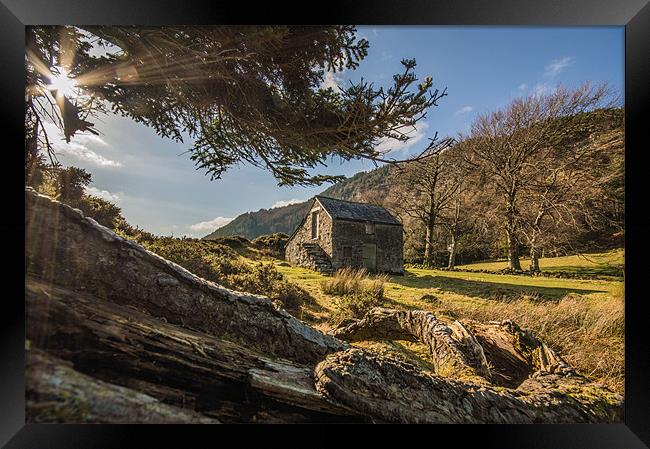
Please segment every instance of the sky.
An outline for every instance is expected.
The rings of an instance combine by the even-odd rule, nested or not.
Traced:
[[[586,81],[607,83],[622,94],[624,90],[624,27],[536,27],[358,26],[358,35],[370,41],[369,53],[356,70],[327,75],[325,82],[327,86],[343,85],[363,79],[381,86],[390,86],[393,74],[402,72],[401,59],[416,58],[416,73],[419,79],[432,76],[434,88],[447,89],[447,96],[441,99],[406,143],[382,142],[382,149],[391,150],[390,157],[401,159],[418,153],[437,130],[439,138],[466,132],[477,115],[487,113],[504,106],[518,96],[551,92],[560,83],[569,87],[576,87]],[[160,137],[150,128],[113,114],[93,118],[100,135],[75,135],[69,145],[59,139],[56,144],[61,164],[82,167],[92,174],[93,181],[86,191],[116,203],[129,223],[159,235],[201,237],[224,225],[241,213],[303,201],[324,190],[328,185],[309,187],[278,187],[275,179],[264,170],[244,165],[233,167],[221,179],[212,181],[203,171],[197,170],[186,152],[191,146],[190,140],[183,143]],[[351,161],[342,163],[336,158],[319,172],[349,176],[375,167],[371,161]]]

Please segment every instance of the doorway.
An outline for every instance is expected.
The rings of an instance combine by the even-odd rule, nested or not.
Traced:
[[[363,265],[367,270],[372,272],[376,271],[376,244],[372,243],[368,244],[364,244],[363,249]]]

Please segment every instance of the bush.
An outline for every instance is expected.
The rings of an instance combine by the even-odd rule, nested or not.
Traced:
[[[284,250],[289,237],[287,234],[281,233],[275,233],[273,234],[263,235],[255,238],[252,242],[256,247],[266,253],[275,257],[282,258],[284,257]]]
[[[139,242],[147,249],[181,266],[196,275],[234,290],[267,296],[276,303],[280,303],[286,309],[292,311],[298,311],[302,304],[311,300],[309,293],[298,286],[287,281],[273,265],[260,263],[250,264],[240,259],[236,251],[223,243],[233,243],[232,238],[225,242],[221,239],[215,241],[186,238],[156,237],[152,239],[145,233]],[[240,241],[238,237],[234,241]]]
[[[351,294],[340,296],[334,300],[335,310],[332,316],[333,321],[338,322],[348,319],[360,319],[371,309],[382,305],[382,300],[381,299],[366,293],[360,293],[358,294]]]
[[[321,283],[321,290],[327,294],[340,297],[335,302],[337,311],[334,315],[335,320],[340,320],[350,318],[360,318],[369,310],[374,307],[381,305],[384,295],[384,285],[388,278],[386,275],[381,275],[370,277],[365,269],[346,268],[340,270],[330,279],[326,280]]]
[[[305,303],[311,299],[307,291],[285,280],[282,274],[271,264],[259,263],[253,266],[248,265],[237,273],[228,277],[227,282],[229,287],[256,294],[261,294],[267,296],[272,300],[281,302],[282,306],[290,310],[298,310],[301,304]]]
[[[108,201],[98,197],[90,195],[84,195],[72,206],[79,208],[87,216],[92,218],[100,224],[110,229],[115,229],[120,222],[124,220],[121,214],[121,208]]]

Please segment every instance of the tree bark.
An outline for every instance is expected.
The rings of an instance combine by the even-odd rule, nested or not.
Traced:
[[[516,219],[517,211],[515,202],[516,200],[516,191],[513,190],[507,194],[505,198],[506,214],[505,227],[508,249],[508,269],[518,271],[522,271],[520,259],[519,241],[517,237],[517,224]]]
[[[456,248],[456,238],[454,234],[452,232],[449,248],[449,258],[447,268],[452,270],[455,266]]]
[[[424,262],[426,266],[432,266],[433,258],[433,242],[432,242],[434,231],[436,218],[435,203],[434,204],[435,198],[432,193],[430,200],[430,204],[427,213],[427,219],[425,237],[425,241]]]
[[[539,261],[541,250],[538,248],[533,245],[535,244],[531,245],[530,254],[530,271],[534,272],[538,272],[541,271],[540,268]]]
[[[363,318],[335,329],[333,335],[341,339],[352,342],[366,340],[419,340],[429,348],[435,372],[448,377],[480,378],[495,385],[515,388],[528,377],[535,374],[560,373],[567,375],[575,375],[575,371],[558,355],[530,333],[521,329],[511,321],[480,323],[470,320],[458,321],[440,317],[431,312],[419,310],[406,311],[376,307],[367,312]]]
[[[375,421],[403,423],[566,423],[589,422],[622,422],[621,398],[616,394],[603,392],[598,386],[591,385],[579,376],[567,377],[551,374],[528,379],[518,389],[505,389],[448,379],[418,370],[412,365],[354,348],[330,355],[316,367],[316,386],[319,391],[331,398],[374,417]]]
[[[193,331],[165,322],[130,307],[117,305],[93,296],[50,285],[28,276],[26,286],[27,337],[32,349],[42,351],[71,364],[80,376],[87,375],[104,382],[139,391],[166,403],[211,417],[223,422],[283,422],[358,421],[364,419],[356,413],[332,403],[315,390],[312,378],[313,366],[298,364],[268,357],[231,342],[197,331]],[[39,397],[45,402],[46,393],[37,382],[32,390],[43,393]],[[102,396],[111,400],[110,389]],[[35,400],[35,408],[44,405]]]
[[[517,238],[514,231],[514,226],[509,225],[506,231],[507,240],[508,248],[508,269],[518,271],[522,271],[520,260],[520,256],[519,245]]]
[[[73,369],[71,364],[57,359],[40,350],[29,349],[26,355],[26,402],[27,422],[38,423],[102,423],[117,424],[140,423],[220,423],[217,419],[207,417],[193,411],[166,404],[146,394],[92,378]]]
[[[129,305],[172,323],[190,327],[215,336],[227,336],[246,346],[293,361],[314,363],[330,352],[344,349],[341,342],[304,324],[284,310],[277,309],[269,299],[263,296],[233,291],[201,278],[130,241],[123,239],[78,211],[27,188],[25,192],[26,210],[26,272],[47,282],[81,292],[86,291],[116,304]]]

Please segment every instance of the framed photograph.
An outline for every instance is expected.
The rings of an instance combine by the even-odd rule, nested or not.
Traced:
[[[642,289],[648,245],[644,174],[646,141],[641,114],[648,103],[650,7],[644,1],[452,3],[333,2],[298,17],[296,6],[195,2],[83,2],[2,0],[2,102],[7,142],[3,223],[10,290],[3,309],[1,442],[9,448],[138,446],[219,437],[228,424],[255,424],[261,433],[287,427],[258,424],[363,424],[383,432],[387,424],[418,424],[405,429],[476,444],[518,448],[644,448],[650,443],[649,362]]]

